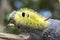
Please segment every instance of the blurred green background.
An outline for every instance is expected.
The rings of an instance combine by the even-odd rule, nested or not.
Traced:
[[[21,8],[26,8],[24,7],[29,8],[30,8],[35,10],[41,14],[42,15],[48,18],[49,17],[56,19],[60,19],[60,4],[59,0],[0,0],[0,23],[1,27],[3,23],[4,24],[6,25],[7,24],[7,20],[8,14],[10,14],[12,11],[17,10]]]

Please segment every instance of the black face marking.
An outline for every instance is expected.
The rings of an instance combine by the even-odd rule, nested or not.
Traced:
[[[23,11],[22,16],[25,17],[25,13]]]
[[[29,17],[29,13],[28,16],[26,17]]]

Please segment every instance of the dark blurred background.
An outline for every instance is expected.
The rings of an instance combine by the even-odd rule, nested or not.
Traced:
[[[17,10],[21,8],[26,8],[24,7],[30,8],[35,10],[45,17],[47,18],[50,17],[55,19],[59,19],[60,21],[60,1],[58,0],[0,0],[0,24],[6,24],[8,15],[10,13],[14,10]]]

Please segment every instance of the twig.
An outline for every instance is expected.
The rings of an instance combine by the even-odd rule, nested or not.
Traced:
[[[20,35],[9,34],[5,33],[0,33],[0,38],[7,39],[19,40],[25,40],[29,39],[29,34],[28,37],[25,38],[25,34],[23,38],[23,35],[18,36]]]

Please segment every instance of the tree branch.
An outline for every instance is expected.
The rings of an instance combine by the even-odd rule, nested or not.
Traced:
[[[0,33],[0,38],[4,39],[8,39],[17,40],[25,40],[29,39],[30,35],[26,34],[28,35],[22,34],[18,35],[10,34],[4,33]]]

